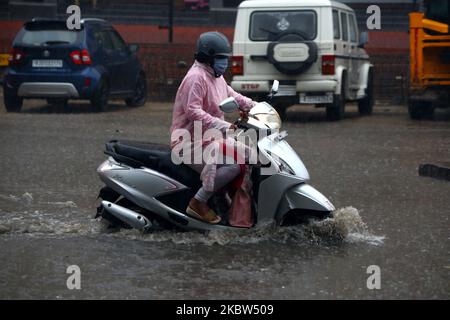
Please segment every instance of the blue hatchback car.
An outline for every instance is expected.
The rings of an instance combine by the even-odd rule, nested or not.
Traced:
[[[147,87],[146,76],[136,54],[138,50],[138,45],[127,45],[111,24],[101,19],[84,19],[81,23],[81,29],[72,31],[67,29],[65,20],[34,19],[25,24],[15,37],[9,63],[9,67],[5,72],[3,85],[4,91],[4,103],[8,112],[20,112],[24,99],[29,98],[47,99],[50,104],[59,104],[66,105],[69,99],[83,99],[90,100],[95,111],[105,111],[108,105],[108,98],[123,98],[128,106],[140,106],[145,104],[147,96]]]

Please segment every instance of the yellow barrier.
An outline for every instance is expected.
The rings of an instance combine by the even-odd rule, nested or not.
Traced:
[[[410,58],[411,90],[423,90],[430,86],[448,86],[450,83],[450,65],[442,60],[445,55],[450,46],[450,37],[448,34],[448,25],[427,19],[425,19],[423,13],[410,13]],[[439,34],[428,34],[428,29]]]

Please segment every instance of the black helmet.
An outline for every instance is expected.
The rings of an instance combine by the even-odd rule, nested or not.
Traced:
[[[231,55],[231,47],[229,42],[225,35],[219,32],[207,32],[200,35],[197,44],[197,52],[195,53],[195,57],[199,62],[211,64],[214,62],[214,58],[220,56],[227,56],[227,57]]]

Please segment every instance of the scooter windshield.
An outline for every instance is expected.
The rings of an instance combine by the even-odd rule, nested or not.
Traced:
[[[271,129],[281,129],[281,120],[276,110],[269,104],[265,102],[261,102],[256,105],[250,110],[249,115],[250,115],[262,123],[267,127]]]

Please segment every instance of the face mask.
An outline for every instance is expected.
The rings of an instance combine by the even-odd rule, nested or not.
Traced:
[[[216,77],[219,77],[223,75],[227,69],[228,65],[228,58],[219,58],[221,59],[216,58],[214,61],[214,63],[213,68],[216,74]]]

